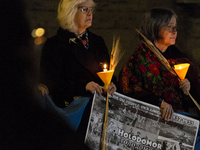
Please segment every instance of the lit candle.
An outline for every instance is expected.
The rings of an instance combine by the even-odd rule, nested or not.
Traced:
[[[104,72],[107,71],[107,66],[108,65],[104,64],[104,69],[103,70]]]
[[[174,65],[174,69],[177,74],[181,80],[184,80],[187,73],[188,69],[190,65],[189,63],[184,63],[182,64]]]

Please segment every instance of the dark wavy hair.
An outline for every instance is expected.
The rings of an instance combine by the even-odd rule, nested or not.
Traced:
[[[164,27],[168,25],[170,21],[173,16],[177,19],[178,18],[176,14],[172,10],[165,8],[154,8],[147,12],[146,13],[142,22],[142,24],[140,28],[141,33],[145,36],[152,42],[156,41],[157,40],[162,38],[159,33],[159,32],[163,26]]]

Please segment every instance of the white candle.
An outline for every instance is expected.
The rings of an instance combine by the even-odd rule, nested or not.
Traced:
[[[107,71],[107,67],[106,69],[107,66],[108,65],[104,64],[104,69],[103,70],[104,72]]]

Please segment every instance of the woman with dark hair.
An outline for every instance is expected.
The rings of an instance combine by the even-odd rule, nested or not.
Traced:
[[[199,103],[200,95],[200,79],[194,65],[188,57],[183,53],[174,45],[176,40],[177,34],[177,15],[173,11],[169,9],[159,8],[154,8],[146,13],[141,26],[140,31],[145,37],[149,39],[160,52],[167,60],[172,67],[176,64],[183,63],[190,63],[189,69],[185,79],[183,81],[179,81],[178,77],[169,71],[152,51],[145,42],[141,43],[132,56],[131,56],[123,67],[120,73],[119,78],[120,89],[122,93],[131,97],[159,106],[161,110],[162,116],[167,122],[173,115],[174,111],[179,112],[189,112],[189,107],[193,107],[194,105],[188,94],[189,91],[195,98]]]
[[[140,37],[143,41],[128,60],[123,67],[119,75],[119,82],[120,90],[123,94],[160,107],[162,117],[166,122],[173,117],[173,113],[175,112],[191,117],[198,119],[200,117],[196,115],[200,112],[198,111],[193,114],[188,113],[189,111],[189,107],[195,107],[192,101],[188,95],[189,91],[199,103],[200,97],[200,79],[194,65],[188,57],[183,53],[174,45],[176,40],[177,34],[177,15],[173,11],[169,9],[159,8],[154,8],[146,13],[141,26],[140,31],[152,43],[167,60],[172,67],[176,64],[183,63],[189,63],[190,66],[185,79],[181,82],[176,75],[171,72],[152,50],[140,34]],[[197,135],[195,146],[195,150],[197,150],[200,148],[199,137]]]

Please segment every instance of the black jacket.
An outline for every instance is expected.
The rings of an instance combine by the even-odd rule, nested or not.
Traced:
[[[103,70],[100,63],[105,63],[109,64],[109,56],[107,48],[104,41],[101,37],[94,34],[88,31],[89,43],[89,49],[85,49],[83,45],[80,40],[76,39],[74,42],[69,40],[75,38],[76,38],[75,34],[66,30],[59,28],[56,35],[48,39],[45,44],[41,54],[41,78],[40,82],[46,85],[49,89],[49,93],[53,100],[56,105],[60,107],[64,107],[65,105],[64,101],[71,102],[74,96],[89,96],[93,95],[89,92],[86,92],[85,87],[88,82],[93,81],[101,85],[103,85],[101,80],[96,73]]]

